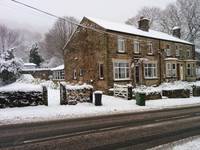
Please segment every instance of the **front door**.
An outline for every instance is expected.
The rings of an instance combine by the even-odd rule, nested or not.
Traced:
[[[139,66],[136,66],[135,69],[135,80],[136,84],[139,84],[140,79]]]

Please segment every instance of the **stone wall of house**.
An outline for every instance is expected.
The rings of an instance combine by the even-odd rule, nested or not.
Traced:
[[[38,91],[31,91],[27,92],[19,91],[8,91],[10,92],[4,91],[6,92],[1,91],[0,94],[0,108],[13,107],[22,107],[31,106],[44,105],[48,105],[48,104],[47,88],[43,86],[43,91],[42,92]]]
[[[158,85],[167,79],[165,73],[166,67],[165,60],[166,56],[164,50],[168,44],[169,44],[172,51],[172,55],[170,57],[176,58],[176,46],[180,47],[181,50],[178,59],[184,60],[189,59],[194,59],[194,53],[193,55],[194,47],[190,45],[161,40],[133,35],[129,35],[121,33],[110,31],[112,35],[101,33],[87,29],[84,29],[79,27],[69,42],[65,50],[65,69],[66,75],[65,77],[66,81],[75,82],[73,83],[84,82],[93,85],[97,89],[105,91],[113,87],[114,83],[119,84],[135,84],[135,66],[138,65],[140,72],[140,81],[136,84],[154,85]],[[130,80],[124,81],[115,81],[113,78],[113,63],[116,59],[123,60],[129,60],[130,64],[134,63],[134,67],[132,68],[130,73],[131,77]],[[156,61],[157,63],[157,78],[153,79],[144,79],[144,61],[139,63],[140,58],[146,58],[149,62]],[[121,53],[117,52],[118,47],[117,40],[120,35],[128,37],[125,41],[126,49],[126,53]],[[104,29],[89,20],[85,19],[82,22],[82,24],[99,29],[104,30]],[[104,79],[99,80],[99,73],[98,64],[103,62],[104,68]],[[133,44],[134,40],[138,40],[140,43],[140,53],[135,55]],[[148,50],[147,43],[152,41],[154,54],[148,54]],[[190,58],[186,58],[186,52],[189,48],[193,52]],[[76,70],[77,74],[77,79],[73,80],[73,70]],[[186,66],[183,61],[184,67],[184,74],[186,74]],[[81,69],[83,70],[83,74],[81,77],[79,74]],[[185,80],[189,78],[184,77]]]

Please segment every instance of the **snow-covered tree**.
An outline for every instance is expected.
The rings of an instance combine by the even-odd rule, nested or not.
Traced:
[[[39,53],[39,48],[37,43],[35,43],[34,45],[33,43],[31,50],[30,49],[29,62],[31,63],[35,63],[39,68],[40,64],[44,61],[43,60]]]
[[[4,84],[8,84],[13,82],[17,80],[15,79],[18,79],[20,75],[20,72],[23,66],[23,61],[20,59],[15,58],[14,53],[13,55],[14,49],[10,49],[8,50],[7,50],[1,53],[0,58],[0,82]]]

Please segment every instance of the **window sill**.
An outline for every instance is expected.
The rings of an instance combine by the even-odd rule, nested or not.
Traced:
[[[158,77],[151,78],[150,78],[147,77],[143,79],[147,80],[158,80]]]
[[[149,53],[146,55],[152,56],[155,54],[153,53]]]
[[[127,54],[127,52],[117,51],[117,54]]]
[[[129,78],[127,79],[114,79],[114,81],[130,81],[132,79]]]
[[[104,80],[104,78],[99,78],[99,80]]]
[[[141,55],[141,53],[138,53],[134,52],[135,55]]]

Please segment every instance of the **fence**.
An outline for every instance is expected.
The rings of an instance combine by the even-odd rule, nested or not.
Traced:
[[[130,85],[120,85],[114,84],[114,96],[124,98],[130,100],[132,99],[132,86]]]

